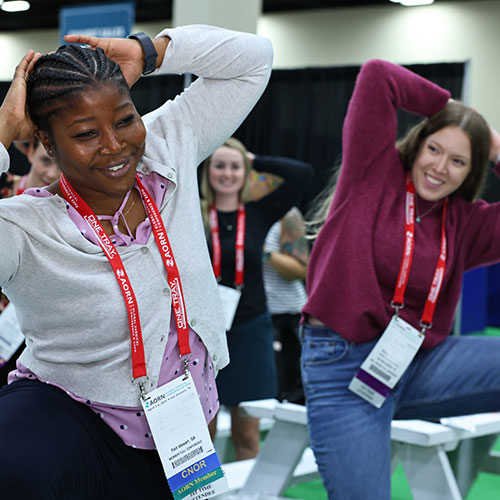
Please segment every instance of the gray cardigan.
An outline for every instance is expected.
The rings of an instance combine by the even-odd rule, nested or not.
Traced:
[[[100,248],[84,238],[67,214],[65,201],[58,196],[42,198],[25,195],[0,201],[0,286],[15,306],[21,328],[26,337],[27,346],[19,360],[39,377],[60,385],[79,396],[98,402],[123,406],[139,406],[139,393],[132,381],[131,350],[127,311],[110,265]],[[216,371],[229,363],[221,305],[207,250],[199,204],[196,167],[233,133],[255,104],[267,84],[272,64],[272,46],[266,38],[205,26],[189,26],[161,32],[171,38],[159,73],[193,73],[200,77],[183,93],[143,118],[147,131],[145,153],[138,168],[142,173],[157,172],[171,181],[160,209],[181,274],[189,322],[207,347]],[[138,300],[149,380],[148,390],[156,387],[170,322],[171,300],[165,271],[152,234],[146,244],[118,248]],[[8,169],[8,155],[3,147],[0,151],[0,170]]]

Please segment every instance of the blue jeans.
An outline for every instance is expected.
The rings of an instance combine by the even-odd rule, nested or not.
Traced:
[[[357,344],[348,341],[327,327],[321,327],[304,324],[302,331],[302,351],[301,366],[308,416],[308,423],[311,443],[322,478],[330,500],[390,500],[390,432],[392,419],[428,419],[500,410],[500,338],[488,337],[450,337],[430,351],[420,351],[380,409],[376,408],[348,390],[349,383],[377,341]]]

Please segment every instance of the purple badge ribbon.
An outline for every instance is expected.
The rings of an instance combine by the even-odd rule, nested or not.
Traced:
[[[356,377],[372,389],[380,394],[384,397],[388,396],[391,390],[391,388],[387,386],[362,369],[359,369],[358,374],[357,372]]]

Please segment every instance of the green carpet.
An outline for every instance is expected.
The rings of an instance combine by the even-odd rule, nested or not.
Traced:
[[[481,473],[476,480],[465,500],[496,500],[500,498],[500,476],[491,474]],[[292,487],[286,490],[284,497],[306,500],[328,500],[325,490],[320,479],[309,482],[300,484]],[[392,477],[392,500],[413,500],[413,498],[403,468],[399,465]],[[489,327],[483,332],[477,332],[476,335],[500,336],[500,328]],[[500,451],[500,439],[495,446],[495,450]]]
[[[473,485],[465,500],[495,500],[500,498],[500,476],[481,473]],[[284,497],[288,498],[306,500],[328,500],[325,490],[319,479],[291,487],[285,491]],[[400,464],[392,477],[392,500],[414,500],[411,492],[402,467]]]

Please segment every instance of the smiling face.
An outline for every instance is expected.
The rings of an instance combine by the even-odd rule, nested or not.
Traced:
[[[456,191],[462,184],[471,170],[471,146],[469,138],[458,126],[447,126],[428,136],[423,142],[411,169],[411,175],[416,191],[421,198],[430,201],[436,201],[444,198]]]
[[[144,125],[132,102],[128,91],[112,83],[87,88],[71,96],[71,100],[49,119],[49,132],[37,131],[46,149],[52,149],[59,167],[75,190],[91,205],[95,201],[103,211],[107,202],[110,208],[122,199],[134,183],[136,168],[143,154],[146,133]]]
[[[210,162],[208,176],[210,185],[214,192],[216,197],[220,196],[229,197],[239,197],[241,191],[245,184],[247,174],[246,173],[245,164],[241,152],[235,149],[226,146],[222,146],[213,153]]]

